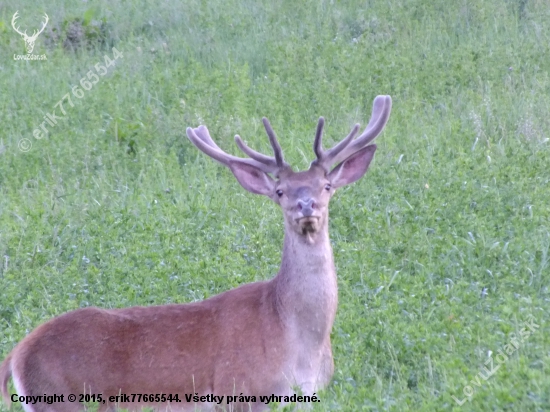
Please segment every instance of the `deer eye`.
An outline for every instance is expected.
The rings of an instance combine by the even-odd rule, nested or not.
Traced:
[[[331,185],[330,184],[326,184],[325,186],[325,190],[330,191],[331,189]]]
[[[279,190],[276,191],[276,193],[280,198],[283,194],[283,191],[279,189]]]

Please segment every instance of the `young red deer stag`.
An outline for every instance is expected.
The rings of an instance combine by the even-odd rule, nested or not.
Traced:
[[[186,130],[192,143],[206,154],[229,168],[242,186],[250,192],[267,196],[283,208],[285,231],[281,265],[278,274],[271,280],[247,284],[197,303],[118,309],[84,308],[61,315],[38,327],[16,346],[0,367],[0,383],[4,400],[10,401],[6,383],[12,375],[18,396],[64,394],[65,403],[48,404],[43,402],[24,405],[26,412],[82,410],[83,404],[66,402],[68,394],[102,394],[101,410],[113,410],[118,406],[136,410],[148,405],[156,410],[213,410],[224,407],[233,410],[259,411],[267,408],[259,396],[289,396],[298,388],[304,396],[311,396],[329,383],[334,370],[330,335],[337,308],[337,280],[328,231],[328,203],[336,188],[355,182],[364,175],[377,148],[370,142],[382,131],[390,115],[391,96],[379,96],[375,98],[371,120],[362,134],[355,139],[360,125],[355,125],[348,136],[329,150],[322,149],[323,118],[319,119],[313,147],[316,157],[308,171],[294,172],[284,160],[281,148],[267,119],[262,119],[274,153],[274,158],[264,155],[250,148],[236,135],[236,144],[249,158],[239,158],[223,152],[214,142],[205,126]],[[108,399],[120,394],[177,394],[181,402],[145,402],[122,397]],[[216,395],[197,403],[187,402],[185,394]],[[240,403],[239,395],[249,396],[248,401]],[[235,397],[228,406],[228,395]],[[222,404],[216,405],[224,394]]]

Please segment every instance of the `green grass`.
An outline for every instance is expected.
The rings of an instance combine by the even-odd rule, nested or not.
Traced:
[[[544,0],[429,0],[262,2],[247,0],[164,2],[132,0],[120,2],[23,1],[18,3],[21,27],[37,27],[45,10],[62,40],[40,34],[34,53],[47,55],[47,61],[13,61],[13,54],[24,54],[23,40],[10,28],[15,6],[0,5],[0,121],[0,356],[4,356],[33,328],[56,315],[90,304],[108,308],[197,301],[244,283],[270,278],[278,269],[283,231],[281,212],[269,200],[243,191],[230,173],[194,148],[185,136],[185,127],[206,124],[221,147],[236,154],[232,136],[237,133],[265,153],[269,146],[259,119],[269,117],[290,163],[303,170],[313,158],[312,143],[317,117],[326,116],[328,143],[343,138],[355,122],[367,123],[375,95],[392,94],[393,111],[386,130],[379,138],[377,155],[365,179],[339,192],[331,204],[331,234],[338,271],[340,303],[332,337],[336,367],[334,378],[313,410],[418,411],[550,411],[549,347],[550,149],[550,9]],[[124,54],[83,98],[66,107],[67,115],[40,141],[32,134],[59,100],[114,47]],[[472,384],[492,351],[494,358],[531,315],[539,326],[487,382]],[[74,52],[62,47],[63,36],[74,19],[81,19],[91,41]],[[473,388],[472,400],[459,407],[452,397],[463,399],[466,384]],[[17,146],[22,138],[30,139],[33,148],[23,153]]]

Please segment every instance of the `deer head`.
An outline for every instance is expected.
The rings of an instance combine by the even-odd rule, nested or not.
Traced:
[[[262,154],[248,147],[237,134],[235,138],[236,144],[249,158],[235,157],[221,150],[211,138],[208,130],[204,125],[197,128],[187,128],[187,134],[192,143],[206,154],[229,168],[242,186],[250,192],[267,196],[283,208],[286,229],[303,236],[306,241],[313,242],[317,233],[327,228],[328,214],[328,203],[337,188],[354,182],[363,176],[367,170],[376,150],[376,145],[370,143],[383,129],[389,117],[391,109],[391,97],[382,95],[375,98],[371,118],[365,130],[356,138],[359,128],[359,123],[354,126],[348,136],[329,150],[324,150],[322,146],[322,137],[324,125],[324,117],[319,118],[313,148],[316,158],[307,171],[295,172],[284,160],[281,148],[274,132],[268,120],[263,117],[263,123],[274,152],[273,158]]]
[[[28,54],[32,53],[37,37],[42,33],[46,26],[49,20],[48,14],[44,13],[45,20],[44,21],[41,29],[34,32],[32,36],[28,36],[26,32],[21,32],[15,24],[18,17],[18,10],[13,16],[12,21],[12,26],[15,31],[22,36],[26,44],[25,46]]]

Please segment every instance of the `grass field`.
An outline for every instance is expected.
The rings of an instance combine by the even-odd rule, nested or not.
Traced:
[[[229,171],[195,149],[184,135],[185,127],[206,124],[220,147],[237,155],[232,136],[238,133],[253,147],[270,152],[260,117],[269,117],[290,163],[303,170],[313,158],[312,144],[317,118],[325,115],[327,142],[341,140],[356,121],[366,125],[376,94],[391,94],[394,106],[388,126],[378,139],[378,153],[365,179],[338,192],[331,204],[331,235],[338,271],[340,303],[332,337],[336,371],[314,411],[550,411],[550,73],[550,8],[547,0],[429,0],[261,2],[249,0],[177,1],[26,1],[0,3],[0,232],[0,357],[4,357],[33,328],[56,315],[90,305],[109,308],[197,301],[244,283],[270,278],[278,270],[283,233],[282,214],[270,200],[244,192]],[[37,29],[45,11],[50,18],[46,31],[38,37],[34,53],[48,55],[45,61],[14,60],[13,54],[25,54],[23,39],[11,28],[11,18],[18,9],[21,28]],[[112,46],[123,54],[89,91],[79,84],[81,78],[113,56]],[[33,135],[59,102],[69,92],[74,106],[63,100],[66,115],[45,133]],[[538,325],[510,350],[526,321]],[[487,377],[490,356],[499,368],[486,382],[479,374]],[[76,99],[71,91],[76,84],[84,97]],[[498,358],[499,349],[510,354]]]

